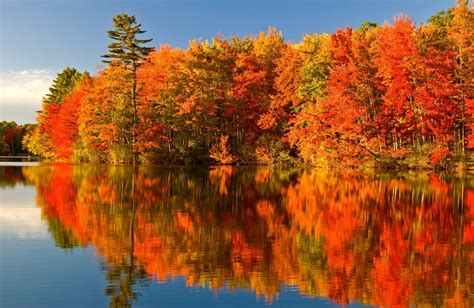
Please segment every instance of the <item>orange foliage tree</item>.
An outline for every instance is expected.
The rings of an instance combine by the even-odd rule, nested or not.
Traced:
[[[462,0],[454,7],[429,19],[428,23],[417,26],[406,16],[395,17],[393,24],[380,25],[365,23],[358,28],[339,29],[332,34],[307,35],[297,44],[285,42],[282,33],[272,28],[253,37],[218,37],[208,41],[192,41],[186,50],[165,46],[155,49],[133,66],[133,92],[130,88],[130,68],[113,62],[84,85],[74,87],[81,75],[73,69],[67,69],[59,75],[68,81],[61,91],[55,90],[45,100],[36,129],[26,136],[25,143],[33,153],[52,159],[115,162],[132,162],[138,157],[144,162],[173,163],[212,163],[210,152],[222,135],[228,136],[228,149],[239,163],[277,163],[301,159],[312,164],[328,166],[342,165],[351,166],[382,164],[413,167],[447,166],[472,157],[472,120],[474,44],[474,12],[468,0]]]

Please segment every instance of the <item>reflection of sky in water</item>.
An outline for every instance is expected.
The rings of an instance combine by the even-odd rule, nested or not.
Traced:
[[[41,211],[39,208],[19,207],[18,208],[12,207],[6,207],[2,206],[0,209],[0,236],[5,237],[12,237],[24,239],[31,239],[48,238],[48,233],[47,228],[41,218]]]
[[[24,207],[37,208],[35,199],[36,195],[36,190],[34,186],[25,186],[22,184],[17,183],[14,190],[10,187],[6,187],[0,188],[0,208],[7,207]]]
[[[36,206],[35,197],[36,191],[34,186],[27,186],[17,183],[14,188],[0,188],[0,236],[25,239],[31,239],[48,238],[48,233],[47,228],[44,222],[41,218],[41,209]]]

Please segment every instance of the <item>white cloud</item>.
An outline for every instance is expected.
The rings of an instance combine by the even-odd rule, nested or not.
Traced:
[[[32,70],[10,71],[0,73],[0,120],[16,121],[18,123],[34,123],[37,111],[41,109],[42,98],[48,91],[55,74],[48,70],[40,70],[30,69]]]
[[[54,77],[53,73],[47,70],[24,70],[22,71],[10,71],[0,74],[0,105],[6,105],[29,106],[34,106],[40,109],[42,97],[47,93]]]

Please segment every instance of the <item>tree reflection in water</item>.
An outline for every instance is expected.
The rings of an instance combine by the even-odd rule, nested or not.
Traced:
[[[108,285],[105,291],[113,306],[128,306],[139,297],[137,289],[155,279],[160,282],[184,276],[188,286],[204,286],[215,290],[245,288],[268,301],[274,301],[282,284],[296,286],[304,296],[329,298],[338,303],[359,302],[372,305],[394,306],[423,305],[474,306],[474,191],[472,178],[410,173],[401,175],[363,174],[352,171],[340,172],[237,168],[227,167],[200,169],[140,167],[118,166],[43,165],[35,168],[24,168],[21,178],[37,187],[37,200],[49,225],[50,231],[58,246],[69,249],[76,246],[93,245],[100,254]]]

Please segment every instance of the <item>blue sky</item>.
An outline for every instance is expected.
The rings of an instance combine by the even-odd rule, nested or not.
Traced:
[[[146,36],[154,39],[151,45],[156,46],[165,43],[185,49],[189,40],[199,38],[208,39],[218,34],[243,36],[265,31],[270,25],[280,29],[288,41],[299,41],[304,34],[319,32],[332,32],[339,27],[351,26],[356,27],[366,20],[381,23],[392,20],[394,15],[405,13],[418,23],[424,22],[430,16],[453,5],[454,0],[275,0],[127,0],[0,0],[0,120],[14,120],[21,123],[34,122],[35,110],[40,109],[42,96],[46,93],[48,86],[55,74],[68,65],[95,73],[101,66],[100,55],[106,52],[108,40],[106,31],[112,28],[112,17],[119,13],[134,14],[147,32]]]

